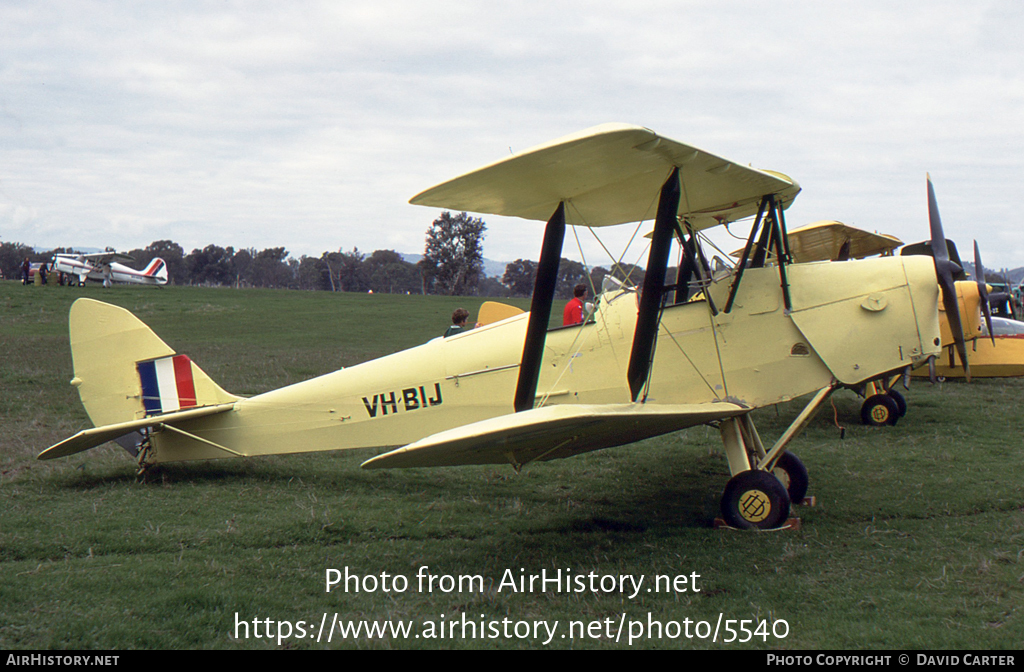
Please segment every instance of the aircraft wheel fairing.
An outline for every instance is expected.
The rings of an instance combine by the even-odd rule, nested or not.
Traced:
[[[861,418],[864,425],[877,426],[895,425],[899,418],[899,409],[896,400],[887,394],[877,394],[868,398],[861,407]]]
[[[807,469],[800,459],[790,452],[785,452],[778,459],[772,471],[773,475],[780,481],[787,490],[790,502],[801,503],[805,497],[808,489],[809,479]]]
[[[899,392],[895,390],[891,390],[887,393],[895,400],[897,407],[898,417],[903,418],[907,412],[907,403],[903,395]]]
[[[771,529],[781,526],[788,518],[790,507],[790,499],[785,486],[771,473],[759,470],[750,470],[738,474],[729,481],[724,490],[721,502],[722,517],[729,526],[742,529]]]

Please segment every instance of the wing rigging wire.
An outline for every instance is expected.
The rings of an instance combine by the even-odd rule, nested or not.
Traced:
[[[640,220],[618,259],[608,248],[597,234],[593,226],[588,224],[585,217],[575,206],[571,200],[566,202],[577,215],[582,223],[591,233],[612,262],[613,270],[618,270],[626,282],[632,284],[631,280],[632,270],[628,273],[622,268],[621,263],[641,228],[646,220]],[[660,188],[650,199],[647,211],[651,210],[660,196]],[[642,256],[647,247],[641,252]]]
[[[596,329],[587,334],[586,338],[580,338],[585,330],[582,326],[575,335],[567,350],[568,354],[565,362],[561,367],[558,375],[537,403],[537,407],[542,407],[546,405],[549,399],[565,374],[571,368],[573,360],[578,356],[590,338],[597,333]],[[596,300],[598,294],[585,258],[575,224],[572,229],[588,280],[591,287],[592,294]],[[579,217],[585,227],[589,229],[613,261],[613,266],[618,267],[622,274],[626,275],[623,269],[618,265],[621,259],[617,262],[594,231],[592,226],[588,225],[583,215],[570,201],[569,204]],[[629,242],[631,242],[642,224],[641,221]],[[603,311],[602,304],[597,302],[597,311]]]
[[[634,263],[628,274],[621,264],[645,220],[640,221],[623,250],[622,254],[616,259],[595,231],[593,227],[587,224],[584,215],[569,201],[570,205],[612,261],[613,266],[629,282],[633,272],[639,265]],[[580,329],[569,346],[566,360],[554,382],[550,385],[537,406],[544,406],[589,339],[594,334],[589,334],[583,339],[583,329]],[[716,398],[721,399],[722,397],[685,351],[681,344],[661,320],[666,306],[665,296],[662,296],[659,308],[659,331],[667,335],[700,379]],[[718,366],[726,395],[728,391],[716,325],[711,310],[710,301],[708,301],[709,323],[714,336]],[[593,295],[597,297],[597,291],[583,251],[581,242],[574,226],[573,233]],[[729,258],[727,254],[701,231],[695,232],[687,227],[693,236],[695,244],[700,245],[707,243],[716,251]],[[709,291],[712,281],[708,269],[702,269],[702,277],[706,272],[708,277],[699,279],[698,284],[705,293]],[[644,399],[648,397],[653,371],[651,366],[644,384]],[[689,212],[690,206],[685,181],[680,179],[683,197]],[[637,263],[649,249],[652,243],[648,242],[639,253]],[[657,343],[656,339],[650,356],[653,362]],[[650,201],[652,206],[657,196]],[[602,308],[599,302],[598,311]],[[680,255],[685,252],[681,248]]]
[[[693,262],[700,267],[700,276],[707,276],[700,279],[706,301],[708,321],[711,328],[715,345],[717,359],[724,392],[728,397],[728,386],[721,354],[718,331],[715,322],[715,312],[710,292],[713,281],[711,269],[704,260],[701,248],[703,240],[708,240],[707,235],[701,235],[699,231],[694,231],[684,219],[684,226],[689,232],[694,243],[696,253],[699,258]],[[685,180],[680,178],[683,196],[686,200],[688,213],[690,209]],[[711,387],[703,375],[698,371],[705,383]]]
[[[633,263],[633,268],[627,273],[621,266],[622,261],[643,225],[645,220],[640,220],[618,259],[613,255],[591,226],[587,223],[586,218],[570,199],[566,203],[576,214],[582,223],[591,233],[612,261],[613,269],[617,269],[624,278],[624,282],[631,282],[630,277],[638,265]],[[585,338],[580,339],[586,329],[580,328],[567,350],[569,354],[558,375],[538,403],[538,407],[544,406],[567,371],[571,368],[573,360],[577,357],[588,340],[596,333],[596,329]],[[573,232],[594,298],[598,295],[576,230],[576,225],[573,225]],[[649,205],[649,210],[660,196],[660,190],[653,196]],[[638,262],[650,246],[650,242],[641,250]],[[601,303],[597,304],[597,311],[602,310]]]

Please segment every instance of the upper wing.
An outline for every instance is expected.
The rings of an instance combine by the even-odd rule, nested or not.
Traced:
[[[787,236],[791,253],[795,262],[803,262],[836,260],[845,244],[847,247],[847,259],[858,259],[888,253],[903,245],[902,241],[893,236],[871,232],[836,221],[819,221],[800,228],[789,231]]]
[[[114,261],[121,261],[134,262],[134,258],[126,253],[113,251],[71,255],[63,255],[88,261],[96,265],[106,265]]]
[[[602,226],[652,219],[656,213],[659,191],[675,167],[679,167],[682,186],[679,215],[688,219],[697,230],[756,214],[762,196],[775,193],[787,208],[800,190],[799,184],[784,175],[743,166],[691,146],[658,135],[647,128],[622,124],[605,124],[527,150],[428,189],[410,199],[413,204],[547,221],[561,201],[566,203],[566,222],[573,225]]]
[[[575,405],[569,404],[549,406],[497,417],[438,433],[367,461],[361,466],[368,468],[420,467],[510,463],[520,465],[533,461],[563,458],[590,451],[624,444],[711,421],[743,414],[751,410],[732,403],[717,402],[713,403],[669,406],[640,404]]]

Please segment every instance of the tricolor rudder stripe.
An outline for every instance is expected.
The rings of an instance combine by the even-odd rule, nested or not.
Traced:
[[[154,277],[152,276],[157,276],[166,264],[162,259],[156,257],[143,272],[144,275]]]
[[[176,355],[158,359],[140,362],[136,364],[140,379],[146,416],[176,411],[197,405],[191,361],[187,355]]]

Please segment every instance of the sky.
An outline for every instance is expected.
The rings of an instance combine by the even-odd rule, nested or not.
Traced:
[[[478,2],[385,0],[313,2],[116,2],[5,0],[0,5],[0,240],[50,249],[57,246],[131,249],[169,238],[188,251],[210,245],[258,248],[285,246],[294,257],[352,248],[422,254],[426,229],[441,210],[407,204],[412,195],[447,179],[540,143],[608,121],[636,124],[740,163],[787,173],[804,188],[787,213],[788,228],[829,218],[913,242],[927,237],[926,172],[932,177],[947,235],[968,255],[977,238],[987,268],[1024,267],[1021,197],[1024,172],[1024,4],[1018,0],[825,3],[815,1],[693,0],[610,2]],[[499,261],[538,257],[544,223],[488,216],[484,256]],[[618,257],[633,231],[629,226],[566,234],[565,257],[607,266],[602,244]],[[633,242],[624,260],[644,265],[643,244]],[[726,251],[741,246],[724,237]]]

